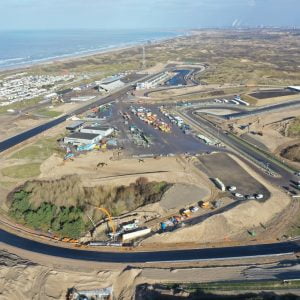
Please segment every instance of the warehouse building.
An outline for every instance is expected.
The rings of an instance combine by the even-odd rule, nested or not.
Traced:
[[[68,144],[69,143],[75,145],[79,145],[86,144],[84,145],[91,144],[95,144],[99,142],[102,138],[102,136],[98,134],[88,133],[79,132],[75,132],[64,138],[64,143]]]
[[[98,87],[98,90],[101,91],[110,92],[119,88],[121,88],[125,86],[125,83],[120,79],[124,77],[122,76],[111,76],[111,77],[104,79],[105,80],[95,82],[95,83]]]
[[[101,135],[102,137],[106,137],[110,135],[114,132],[114,129],[110,127],[106,126],[87,126],[81,129],[82,134],[83,133],[88,133]]]
[[[81,121],[76,121],[78,122],[75,122],[67,126],[66,129],[72,132],[73,132],[82,128],[82,127],[85,122]]]

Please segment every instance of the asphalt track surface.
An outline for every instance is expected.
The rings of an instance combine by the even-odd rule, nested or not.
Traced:
[[[17,236],[0,229],[0,242],[21,249],[41,254],[57,257],[85,261],[89,261],[113,263],[143,263],[166,262],[194,261],[203,260],[225,259],[242,258],[257,256],[264,256],[286,254],[292,254],[300,251],[300,242],[296,241],[286,242],[271,244],[265,244],[245,246],[218,248],[190,249],[190,250],[157,251],[135,252],[105,252],[74,249],[60,247],[41,243]]]
[[[257,109],[254,109],[250,111],[247,111],[236,113],[225,115],[224,118],[229,120],[232,119],[236,119],[249,116],[252,115],[256,115],[268,112],[271,112],[284,109],[287,109],[291,107],[295,107],[300,106],[300,100],[294,100],[296,101],[292,101],[284,103],[268,106]]]

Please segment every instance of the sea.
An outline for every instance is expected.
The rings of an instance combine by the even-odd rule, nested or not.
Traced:
[[[24,31],[0,31],[0,69],[11,69],[59,59],[91,54],[119,48],[127,47],[140,44],[168,39],[183,35],[183,32],[173,31],[128,30],[29,30]]]

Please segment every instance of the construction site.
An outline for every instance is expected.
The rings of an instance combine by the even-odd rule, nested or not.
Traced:
[[[279,280],[282,290],[286,287],[276,276],[285,272],[294,272],[297,258],[299,230],[300,163],[299,152],[300,139],[299,130],[300,102],[296,84],[275,87],[230,83],[226,84],[208,83],[214,69],[207,63],[182,61],[178,59],[143,70],[114,74],[58,96],[52,101],[58,114],[41,118],[42,113],[28,110],[24,124],[19,122],[21,117],[14,111],[15,128],[6,133],[7,124],[1,129],[0,184],[0,203],[1,217],[0,242],[6,245],[1,254],[8,263],[0,273],[0,280],[5,287],[0,292],[15,300],[23,296],[17,291],[9,271],[10,265],[19,279],[18,288],[26,285],[26,280],[44,288],[35,293],[31,292],[32,288],[24,292],[24,299],[64,299],[73,300],[150,299],[161,295],[186,298],[197,294],[188,283],[194,282],[192,276],[208,283],[213,282],[213,272],[222,283],[227,277],[234,281],[257,277],[263,280]],[[142,65],[147,66],[145,46],[138,50],[142,56]],[[45,257],[54,257],[51,268],[47,266]],[[281,266],[278,257],[284,257],[288,262]],[[174,287],[179,282],[187,285]]]

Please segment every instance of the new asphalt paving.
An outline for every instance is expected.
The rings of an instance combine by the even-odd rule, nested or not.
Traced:
[[[273,256],[287,254],[292,254],[300,251],[300,242],[296,241],[278,243],[231,247],[217,248],[192,249],[186,250],[151,251],[139,252],[115,252],[103,251],[105,252],[64,248],[34,241],[12,234],[0,229],[0,243],[36,253],[57,257],[83,261],[107,262],[112,263],[143,263],[166,262],[195,261],[225,259],[244,258],[260,256]]]

